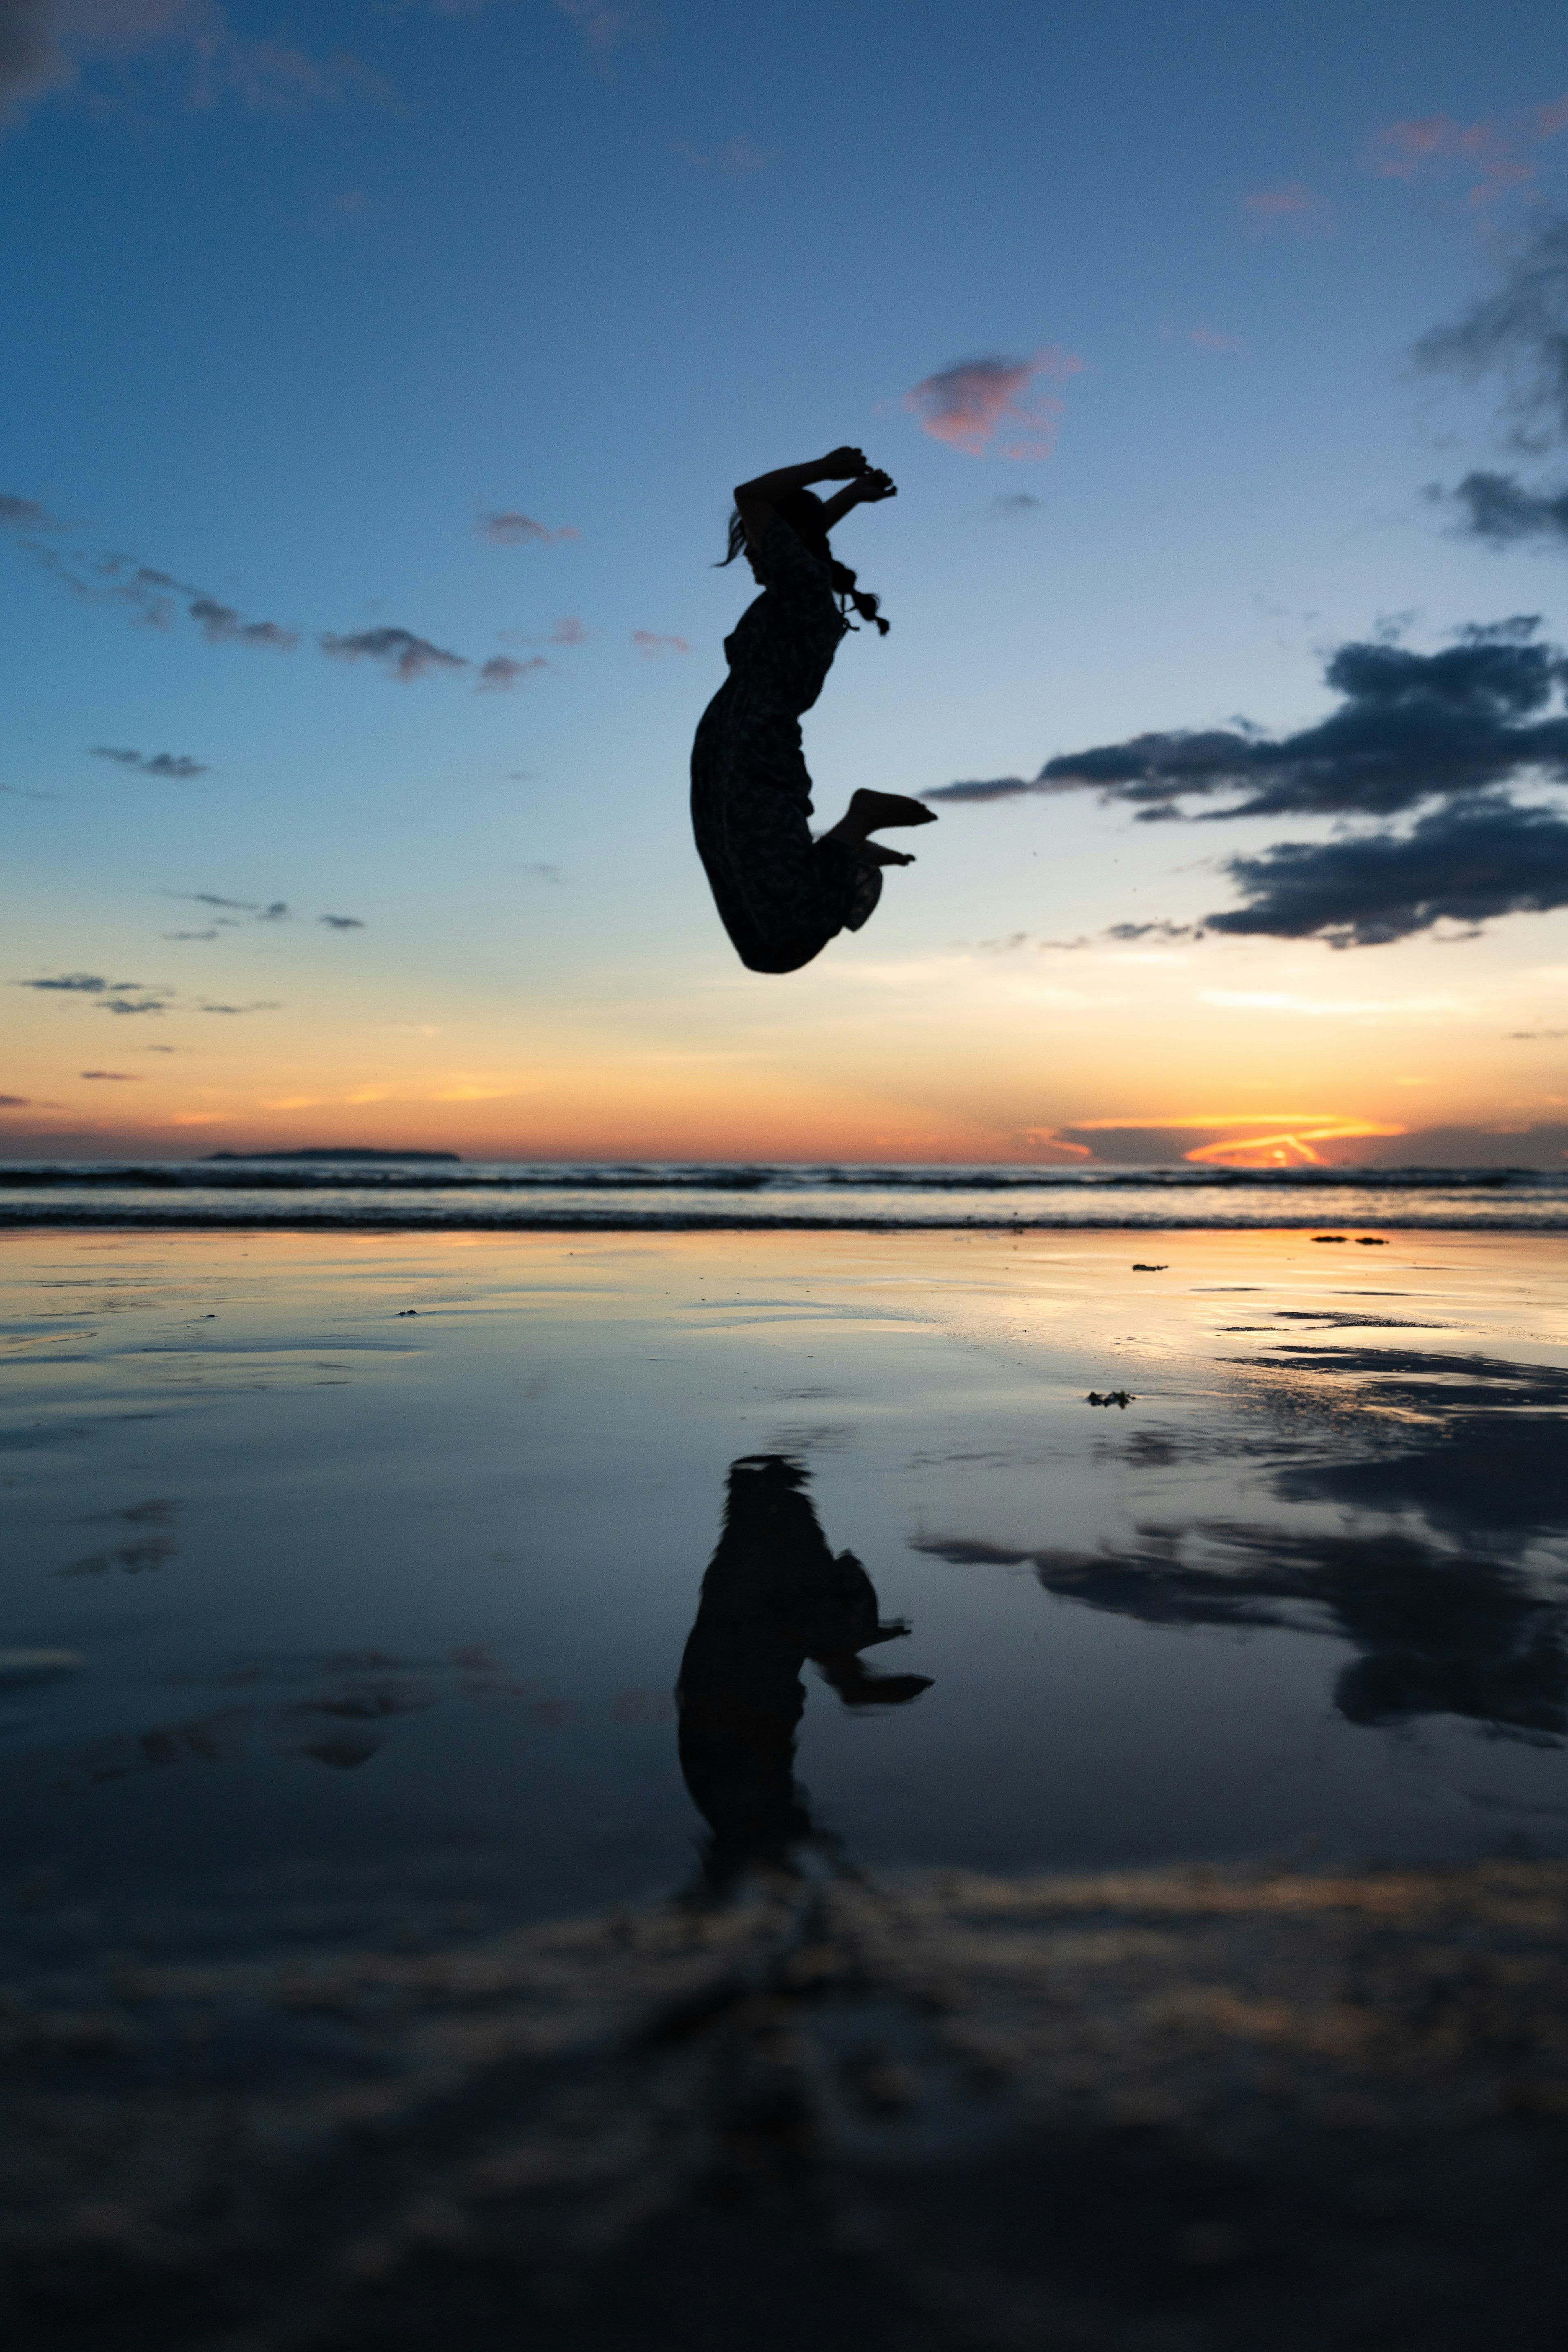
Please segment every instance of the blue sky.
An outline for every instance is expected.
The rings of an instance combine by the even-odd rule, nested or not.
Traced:
[[[1450,922],[1342,952],[1319,937],[1110,938],[1130,921],[1190,923],[1235,899],[1220,862],[1359,821],[1138,824],[1089,792],[948,806],[868,929],[787,982],[740,972],[710,908],[684,814],[687,750],[749,582],[714,569],[734,479],[850,439],[899,478],[900,499],[846,525],[841,551],[883,595],[893,635],[848,639],[806,736],[825,820],[857,782],[919,793],[963,779],[1031,778],[1048,758],[1158,730],[1304,727],[1332,706],[1323,666],[1337,646],[1392,635],[1426,655],[1458,628],[1530,613],[1563,642],[1568,531],[1483,545],[1427,488],[1518,459],[1495,369],[1472,383],[1412,363],[1417,340],[1487,298],[1560,215],[1568,163],[1568,43],[1558,10],[1437,6],[873,5],[326,5],[291,16],[237,0],[0,0],[6,342],[0,491],[20,503],[0,560],[14,683],[0,736],[8,983],[84,974],[103,990],[8,990],[12,1150],[174,1152],[254,1141],[449,1142],[466,1151],[1027,1156],[1053,1136],[1235,1131],[1512,1129],[1510,1153],[1561,1160],[1568,1099],[1550,1028],[1568,1026],[1568,916],[1506,910],[1464,940]],[[970,448],[924,429],[914,389],[954,365],[1047,356],[1021,403],[1060,402],[1035,435],[979,413]],[[320,646],[389,629],[459,657],[406,678]],[[1552,487],[1554,444],[1531,454],[1522,478]],[[121,594],[142,566],[182,585]]]

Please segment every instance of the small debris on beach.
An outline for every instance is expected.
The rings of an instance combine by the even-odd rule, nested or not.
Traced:
[[[418,1315],[419,1310],[411,1309],[396,1310],[398,1319],[407,1317]]]
[[[1312,1238],[1315,1243],[1343,1244],[1348,1237],[1339,1234],[1316,1234]]]
[[[1158,1265],[1139,1263],[1134,1262],[1131,1271],[1143,1271],[1148,1272],[1168,1270],[1168,1263],[1163,1263]]]
[[[1131,1392],[1121,1389],[1105,1392],[1090,1391],[1086,1401],[1092,1406],[1109,1407],[1113,1405],[1124,1410],[1134,1398]]]
[[[1356,1245],[1364,1246],[1388,1246],[1386,1237],[1363,1235],[1356,1237]]]

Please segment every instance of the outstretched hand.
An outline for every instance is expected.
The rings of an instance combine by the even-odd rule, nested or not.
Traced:
[[[853,486],[858,500],[862,502],[879,502],[897,495],[897,486],[884,469],[868,467],[855,481]]]

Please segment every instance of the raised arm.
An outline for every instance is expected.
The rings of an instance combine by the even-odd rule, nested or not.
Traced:
[[[825,502],[823,515],[825,528],[830,530],[858,504],[879,502],[897,495],[897,487],[883,469],[869,468]]]
[[[826,480],[851,480],[868,475],[870,470],[862,450],[846,446],[816,461],[776,469],[735,487],[734,500],[752,548],[758,546],[773,517],[774,501],[789,490]]]

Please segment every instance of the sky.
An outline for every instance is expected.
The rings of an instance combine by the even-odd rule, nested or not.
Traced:
[[[453,1150],[469,1158],[1564,1164],[1568,1102],[1568,38],[1560,7],[1365,0],[832,0],[769,10],[702,0],[0,0],[0,588],[8,681],[0,719],[0,1155],[100,1159],[333,1145]],[[689,833],[689,745],[752,583],[717,565],[736,481],[851,442],[896,478],[899,499],[850,516],[835,541],[892,624],[847,637],[805,738],[824,824],[858,784],[927,796],[939,814],[868,924],[788,978],[744,971],[720,928]]]

